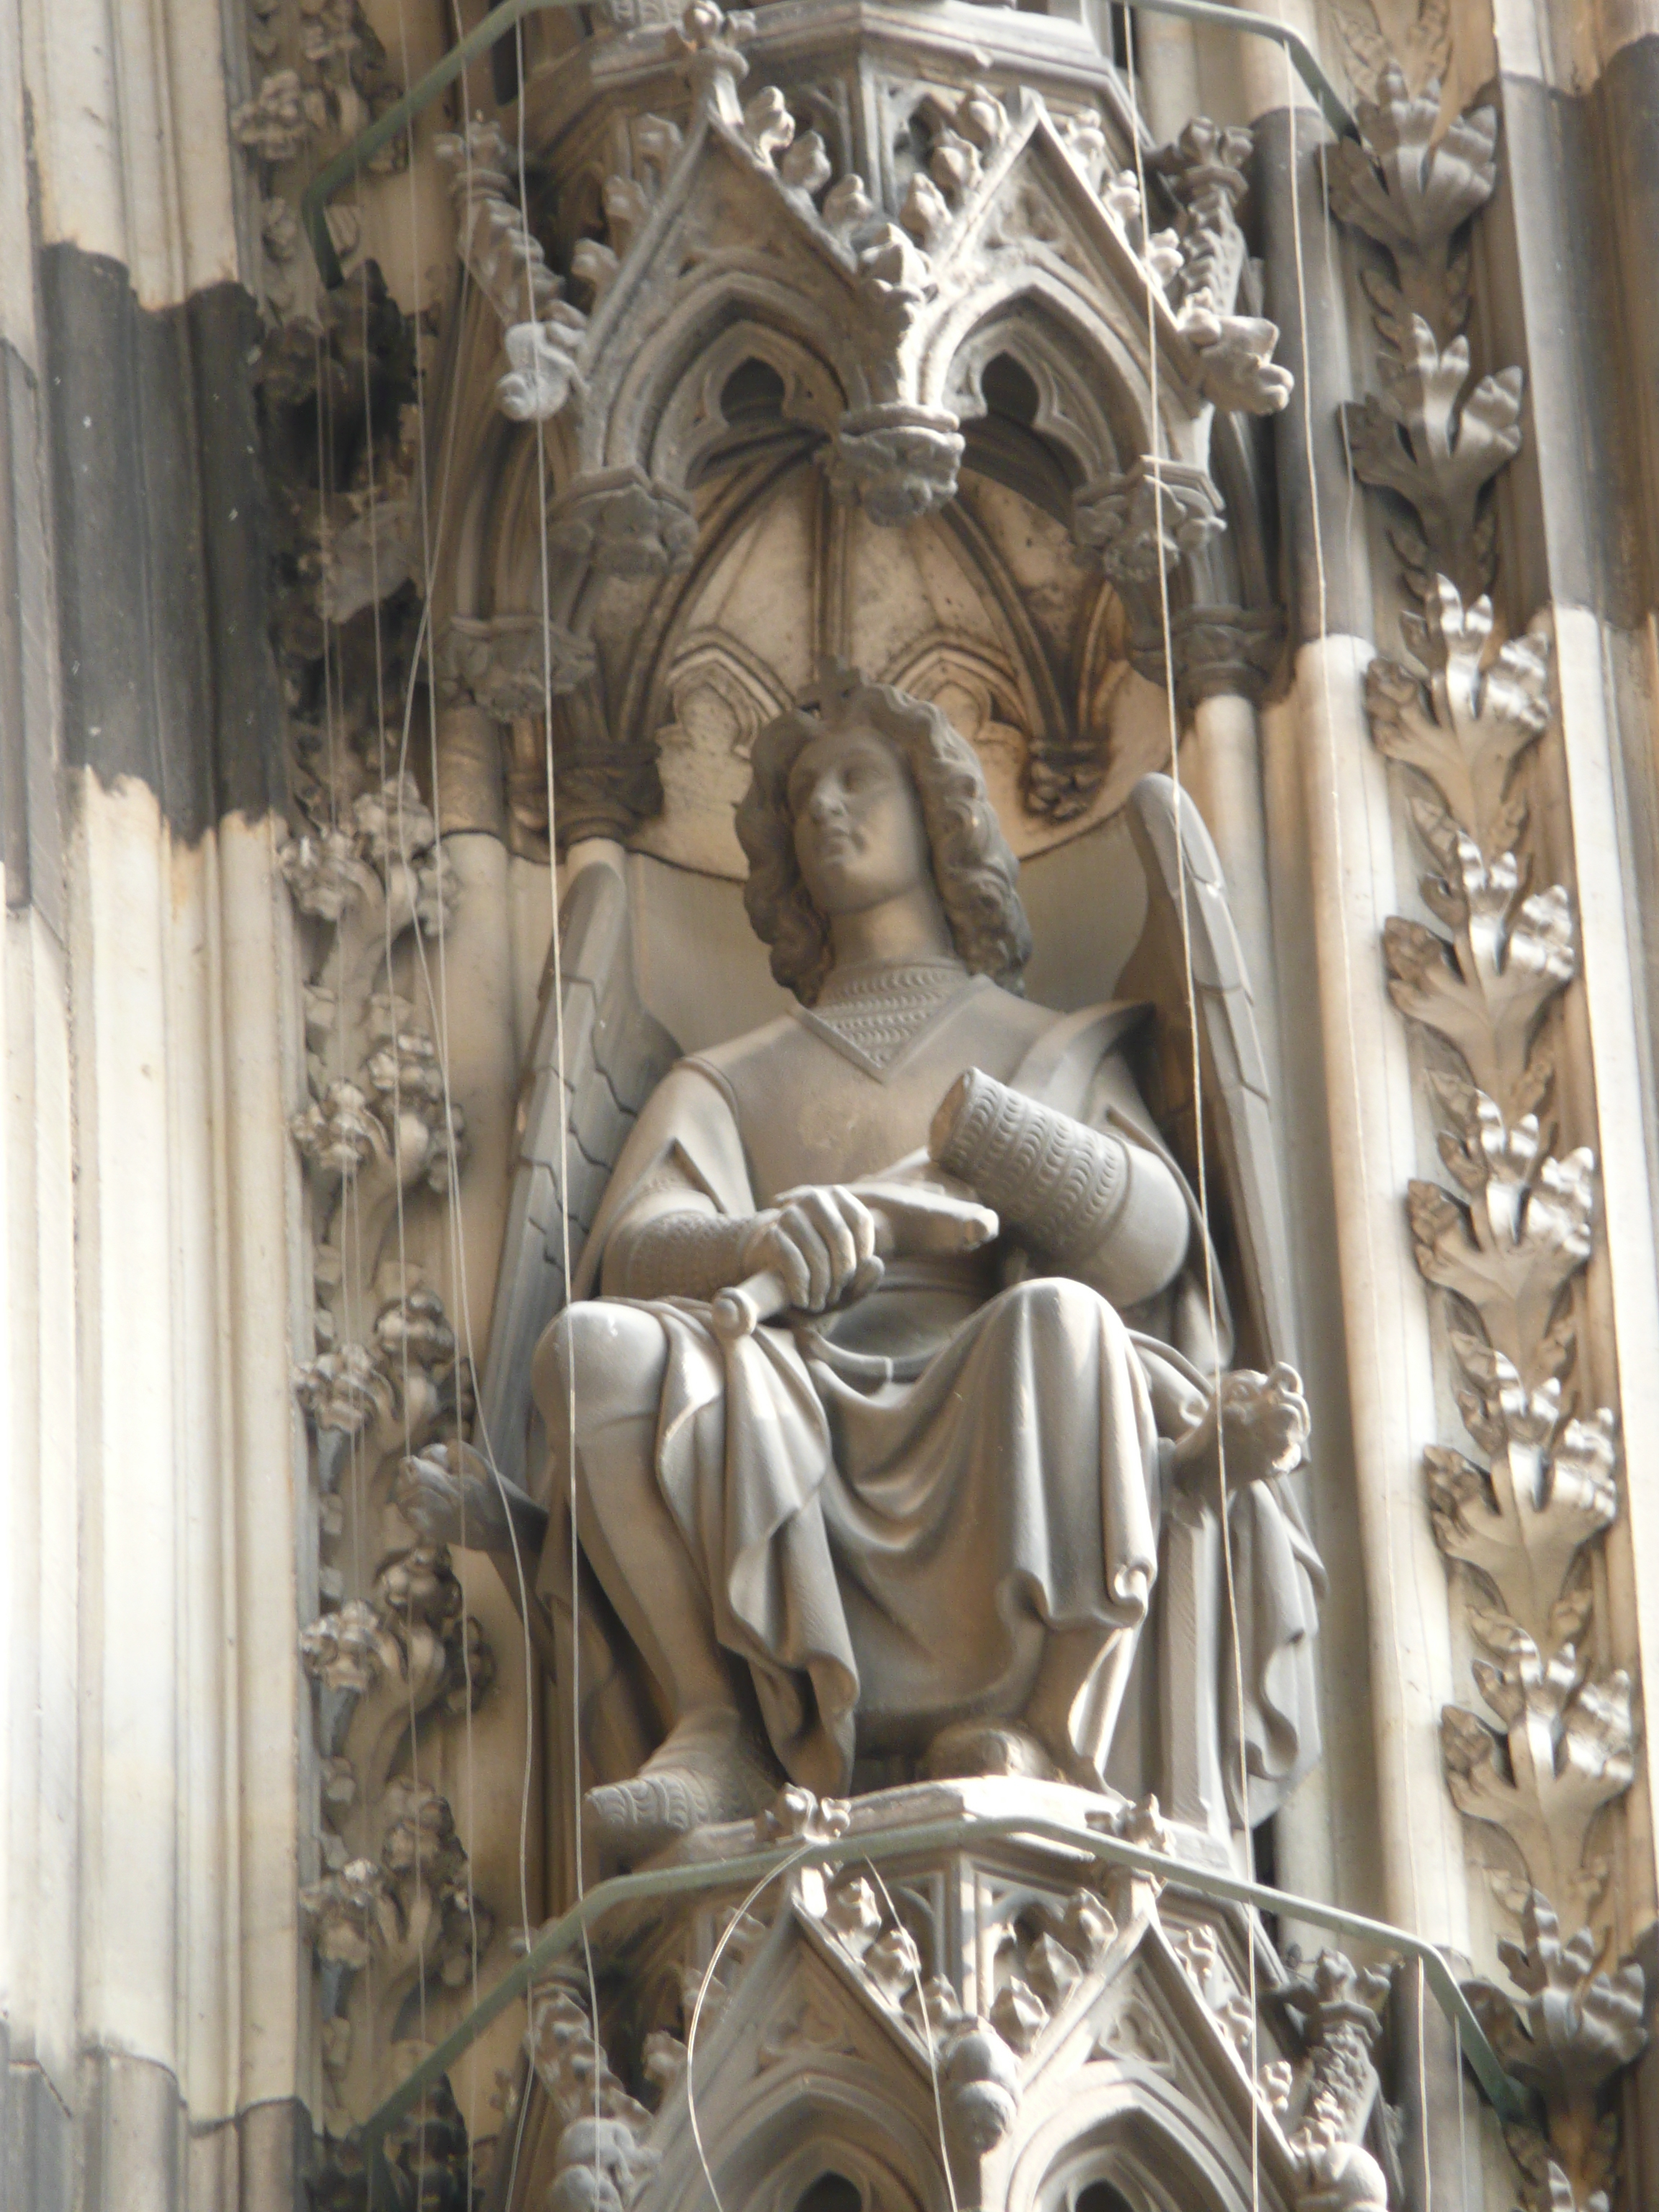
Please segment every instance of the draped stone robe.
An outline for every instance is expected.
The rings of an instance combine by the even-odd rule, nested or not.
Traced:
[[[1164,1253],[1134,1255],[1149,1294],[1121,1312],[1087,1284],[1046,1273],[1006,1235],[986,1252],[946,1261],[892,1261],[878,1290],[842,1310],[722,1341],[698,1300],[628,1297],[631,1237],[643,1222],[683,1209],[744,1218],[800,1183],[868,1180],[921,1150],[940,1097],[969,1064],[1125,1142],[1178,1176],[1140,1099],[1120,1046],[1145,1010],[1110,1006],[1059,1018],[975,977],[879,1073],[807,1009],[677,1066],[659,1085],[625,1147],[583,1258],[577,1293],[602,1285],[603,1301],[568,1309],[538,1354],[537,1394],[550,1437],[562,1434],[574,1379],[576,1489],[584,1487],[582,1352],[617,1294],[660,1328],[666,1360],[642,1443],[725,1650],[746,1663],[772,1747],[789,1776],[823,1793],[844,1793],[859,1753],[917,1752],[951,1720],[1020,1717],[1050,1643],[1059,1639],[1068,1764],[1075,1778],[1098,1781],[1156,1579],[1170,1442],[1199,1419],[1229,1343],[1211,1339],[1195,1208]],[[1321,1569],[1290,1502],[1255,1484],[1235,1498],[1232,1524],[1251,1577],[1239,1611],[1249,1767],[1276,1799],[1316,1753],[1309,1655]],[[585,1741],[600,1773],[633,1770],[653,1732],[650,1692],[592,1577],[583,1569]],[[541,1593],[569,1632],[569,1525],[558,1525],[571,1470],[556,1449]],[[1237,1770],[1237,1696],[1228,1695],[1219,1723]]]

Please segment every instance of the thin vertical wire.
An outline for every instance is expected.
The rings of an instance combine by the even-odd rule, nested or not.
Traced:
[[[1219,1491],[1218,1522],[1230,1629],[1239,1765],[1239,1815],[1249,1849],[1249,1783],[1241,1636],[1230,1524],[1222,1367],[1213,1241],[1211,1233],[1205,1130],[1202,1052],[1192,945],[1189,893],[1185,853],[1185,808],[1179,760],[1180,738],[1168,573],[1164,556],[1164,491],[1160,447],[1159,362],[1154,283],[1150,256],[1152,215],[1141,132],[1133,40],[1125,44],[1135,168],[1141,207],[1142,255],[1146,295],[1151,441],[1154,496],[1154,527],[1172,777],[1176,795],[1176,865],[1183,974],[1192,1060],[1194,1131],[1206,1307],[1212,1350],[1213,1403]],[[1250,2136],[1252,2209],[1258,2212],[1260,2199],[1259,2027],[1254,1915],[1247,1920],[1246,1943],[1249,2018]]]
[[[550,579],[547,538],[549,520],[545,424],[539,413],[535,419],[544,754],[548,820],[551,972],[556,1084],[558,1088],[559,1217],[562,1270],[567,1311],[574,1291],[569,1214],[569,1090],[567,1068],[558,864],[558,823],[553,738]],[[576,1468],[577,1400],[575,1339],[572,1334],[566,1349],[567,1490],[570,1580],[572,1872],[578,1900],[586,1890],[582,1823],[582,1737],[580,1565]],[[516,120],[526,320],[536,319],[526,137],[527,87],[523,19],[514,24],[517,85]],[[600,2011],[591,1941],[583,1927],[583,1954],[595,2043],[601,2043]],[[592,2084],[595,2122],[601,2118],[601,2069],[595,2065]],[[599,2179],[599,2128],[595,2126],[594,2170],[596,2188]]]

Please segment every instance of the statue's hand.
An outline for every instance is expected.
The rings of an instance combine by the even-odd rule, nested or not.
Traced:
[[[716,1334],[730,1341],[788,1309],[817,1313],[864,1296],[882,1281],[884,1255],[954,1254],[976,1249],[997,1236],[999,1218],[988,1208],[933,1189],[875,1182],[856,1186],[806,1186],[781,1194],[778,1206],[757,1216],[741,1252],[742,1279],[713,1298],[710,1315]]]
[[[507,1512],[501,1492],[481,1456],[468,1445],[452,1446],[441,1443],[404,1461],[395,1486],[394,1500],[401,1515],[426,1540],[493,1552],[510,1547]]]
[[[1311,1425],[1299,1374],[1281,1362],[1268,1374],[1243,1370],[1223,1375],[1216,1398],[1198,1423],[1175,1443],[1172,1468],[1177,1480],[1194,1492],[1218,1489],[1224,1474],[1229,1492],[1248,1482],[1267,1480],[1291,1472],[1303,1464]]]
[[[877,1253],[878,1221],[862,1198],[848,1186],[806,1186],[781,1194],[778,1206],[757,1216],[743,1251],[742,1275],[748,1278],[769,1271],[784,1285],[790,1307],[817,1313],[868,1292],[880,1282],[884,1266]]]

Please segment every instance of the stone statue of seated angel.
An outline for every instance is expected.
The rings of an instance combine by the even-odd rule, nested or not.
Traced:
[[[430,1454],[406,1471],[404,1510],[428,1535],[518,1552],[569,1653],[573,1500],[586,1612],[610,1634],[611,1656],[583,1664],[587,1696],[631,1695],[647,1757],[586,1790],[588,1847],[606,1870],[636,1864],[699,1826],[758,1812],[787,1778],[824,1796],[848,1793],[857,1759],[884,1775],[1039,1774],[1100,1790],[1139,1644],[1160,1599],[1160,1526],[1229,1518],[1241,1587],[1238,1670],[1180,1693],[1210,1699],[1218,1760],[1233,1765],[1234,1825],[1267,1811],[1315,1755],[1310,1650],[1322,1574],[1283,1478],[1303,1460],[1308,1416],[1295,1371],[1231,1372],[1228,1305],[1191,1190],[1138,1088],[1127,1049],[1147,1009],[1120,1003],[1059,1016],[1020,995],[1031,936],[976,757],[935,707],[832,668],[812,708],[785,714],[760,735],[737,830],[750,863],[746,910],[799,1006],[763,1028],[672,1065],[638,1113],[591,1225],[573,1298],[540,1336],[533,1385],[548,1443],[533,1497],[494,1474],[477,1452]],[[1220,1605],[1188,1575],[1188,1610]]]

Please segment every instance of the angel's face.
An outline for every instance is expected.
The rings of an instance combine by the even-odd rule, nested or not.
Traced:
[[[830,918],[859,913],[902,896],[931,878],[932,858],[921,799],[908,767],[898,751],[872,729],[853,728],[825,732],[803,747],[792,769],[787,790],[796,857],[806,890],[821,913]]]

